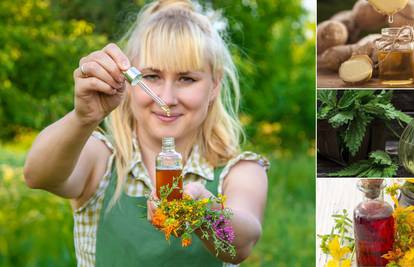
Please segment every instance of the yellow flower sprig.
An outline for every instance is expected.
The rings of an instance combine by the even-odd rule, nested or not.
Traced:
[[[326,235],[319,235],[322,241],[320,246],[323,252],[331,257],[324,267],[350,267],[352,260],[354,252],[354,239],[349,235],[352,235],[352,221],[348,218],[348,214],[346,210],[342,210],[342,214],[336,214],[332,215],[335,221],[335,225],[331,228],[331,233]]]
[[[387,263],[387,267],[409,267],[414,266],[414,206],[402,207],[399,203],[397,196],[402,187],[399,183],[395,183],[390,186],[386,188],[386,193],[390,195],[395,205],[393,216],[395,220],[395,224],[394,245],[393,250],[382,256],[390,261],[388,265]],[[412,183],[411,178],[406,181]]]
[[[336,236],[329,242],[328,246],[329,250],[329,254],[333,257],[326,263],[325,267],[350,267],[351,265],[351,259],[347,258],[346,256],[351,253],[351,249],[347,246],[341,247],[340,244],[338,236]]]

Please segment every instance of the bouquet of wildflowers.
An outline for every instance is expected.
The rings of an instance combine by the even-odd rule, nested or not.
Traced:
[[[216,254],[223,253],[227,253],[234,257],[236,253],[235,249],[232,243],[235,237],[233,229],[229,221],[231,215],[231,211],[225,207],[225,196],[219,194],[218,197],[213,197],[196,200],[185,194],[182,199],[167,201],[167,197],[174,189],[178,188],[178,181],[183,178],[181,176],[174,180],[173,184],[170,188],[168,185],[161,187],[160,194],[160,199],[151,199],[155,202],[156,210],[152,217],[152,224],[157,228],[164,233],[166,240],[169,240],[172,235],[176,237],[181,237],[181,242],[183,247],[191,246],[192,240],[192,233],[197,230],[201,231],[202,238],[208,240],[212,238],[215,246]]]

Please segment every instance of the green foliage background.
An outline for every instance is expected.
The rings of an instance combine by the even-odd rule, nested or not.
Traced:
[[[73,108],[73,85],[72,72],[77,66],[80,58],[112,41],[116,41],[127,28],[144,1],[98,0],[87,1],[73,0],[1,0],[0,5],[0,203],[0,266],[75,266],[75,260],[73,243],[71,211],[68,202],[45,192],[28,189],[24,184],[22,173],[25,155],[38,131],[62,116]],[[314,204],[314,186],[315,58],[315,25],[312,17],[302,8],[301,0],[247,0],[241,1],[229,0],[225,1],[203,1],[201,5],[210,5],[217,9],[221,9],[229,24],[229,37],[234,44],[232,52],[240,71],[243,98],[241,119],[245,126],[249,140],[245,147],[264,154],[272,161],[272,167],[269,173],[269,195],[262,237],[249,258],[242,266],[309,266],[314,264]]]

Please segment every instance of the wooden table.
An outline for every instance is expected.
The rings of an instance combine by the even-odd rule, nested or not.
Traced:
[[[318,178],[316,184],[316,234],[329,234],[334,223],[334,221],[331,215],[341,213],[343,209],[346,209],[350,215],[349,218],[352,220],[353,209],[362,201],[363,197],[362,193],[357,188],[356,184],[359,179],[353,178]],[[327,256],[323,254],[320,248],[320,239],[316,237],[316,267],[323,267],[328,260]],[[385,179],[388,186],[399,179]],[[389,203],[393,205],[392,201],[388,195],[385,195],[385,200]],[[355,261],[352,266],[356,266]]]
[[[391,88],[395,89],[402,88],[414,88],[414,84],[406,85],[402,85],[393,87],[381,84],[381,80],[374,78],[369,81],[362,83],[364,84],[354,85],[346,84],[341,80],[336,72],[328,71],[329,70],[317,69],[317,89],[328,88]]]
[[[317,159],[317,177],[329,177],[329,173],[337,172],[338,171],[344,168],[344,167],[339,164],[332,161],[318,154]],[[386,152],[390,155],[394,162],[399,162],[398,155],[398,141],[387,141],[386,144]],[[399,167],[395,176],[393,177],[403,177],[405,178],[410,177],[414,177],[414,175],[405,170],[400,164]]]

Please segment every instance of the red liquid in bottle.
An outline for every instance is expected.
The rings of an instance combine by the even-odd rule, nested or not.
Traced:
[[[376,267],[385,266],[389,262],[381,256],[393,249],[394,237],[394,219],[392,216],[392,207],[383,201],[371,200],[360,204],[356,209],[354,213],[355,242],[356,248],[357,262],[359,267],[368,267],[374,266]]]
[[[160,193],[161,187],[167,185],[170,189],[173,185],[173,179],[178,179],[181,174],[182,170],[158,170],[157,168],[156,173],[156,193],[159,199],[161,197]],[[182,199],[182,190],[183,186],[182,184],[182,180],[181,178],[178,182],[178,188],[174,189],[173,190],[167,198],[168,202],[169,201],[176,199]]]

